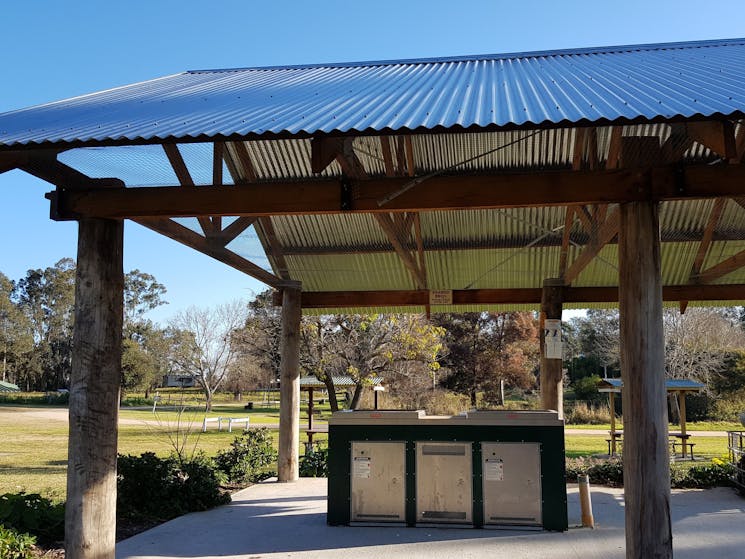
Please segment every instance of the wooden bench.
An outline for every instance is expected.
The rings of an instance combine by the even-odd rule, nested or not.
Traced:
[[[673,456],[676,456],[677,450],[677,446],[681,446],[681,458],[686,458],[685,449],[688,448],[688,454],[691,460],[695,460],[694,451],[695,443],[688,442],[687,439],[682,440],[674,439],[670,439],[670,443],[672,448],[672,452]]]
[[[202,432],[206,432],[207,431],[208,423],[217,423],[218,427],[218,431],[221,431],[222,419],[221,417],[206,417],[203,419]]]
[[[328,426],[320,426],[312,429],[303,429],[307,436],[308,441],[303,443],[305,446],[305,453],[308,454],[314,448],[313,435],[321,433],[328,433]]]
[[[232,432],[232,427],[233,423],[245,423],[244,429],[248,430],[250,422],[250,417],[242,417],[238,418],[228,417],[227,418],[223,417],[222,419],[227,420],[228,424],[228,432]]]
[[[203,419],[202,432],[206,432],[208,427],[208,423],[217,423],[218,427],[218,431],[221,431],[223,421],[226,421],[228,425],[228,432],[232,432],[232,427],[233,423],[245,423],[245,429],[249,428],[250,421],[250,417],[242,417],[238,418],[228,417],[220,417],[206,417]]]

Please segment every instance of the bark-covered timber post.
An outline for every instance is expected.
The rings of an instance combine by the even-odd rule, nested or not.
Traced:
[[[299,450],[300,406],[299,362],[301,310],[301,291],[299,283],[294,282],[284,287],[282,293],[280,386],[280,420],[279,437],[278,480],[282,482],[298,481],[299,476],[299,465],[298,460]]]
[[[113,559],[115,552],[118,412],[121,372],[121,355],[123,312],[123,222],[103,219],[83,219],[79,223],[75,300],[75,313],[69,407],[69,437],[67,483],[67,498],[65,510],[65,548],[68,559]]]
[[[670,483],[668,441],[668,419],[665,380],[659,220],[657,202],[632,202],[621,205],[619,240],[619,289],[621,353],[624,405],[624,447],[623,451],[625,511],[626,557],[635,559],[658,558],[669,558],[673,557],[670,511]]]

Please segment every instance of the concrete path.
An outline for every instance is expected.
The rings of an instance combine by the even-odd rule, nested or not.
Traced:
[[[222,558],[260,559],[297,558],[411,559],[534,558],[620,559],[624,557],[624,515],[622,489],[593,488],[593,504],[597,529],[578,528],[580,514],[576,486],[569,488],[570,531],[563,533],[497,530],[411,528],[331,527],[326,525],[326,479],[303,479],[294,484],[262,483],[235,494],[232,504],[210,511],[186,515],[117,544],[117,559]],[[675,490],[672,500],[675,559],[742,559],[745,546],[745,500],[730,489],[720,488],[712,490]]]

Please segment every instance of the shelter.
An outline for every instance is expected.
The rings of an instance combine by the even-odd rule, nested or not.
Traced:
[[[313,376],[308,376],[299,378],[299,384],[300,390],[308,391],[308,423],[305,431],[308,437],[308,444],[312,446],[313,442],[313,435],[318,432],[328,432],[327,428],[323,428],[319,429],[314,426],[313,418],[314,402],[314,390],[328,390],[330,386]],[[351,376],[331,376],[334,389],[345,389],[354,388],[358,385]],[[370,387],[374,390],[379,387],[383,387],[383,377],[374,376],[367,379]],[[375,393],[375,407],[377,410],[377,393]]]
[[[687,438],[686,423],[686,407],[685,396],[686,392],[701,392],[705,386],[691,379],[665,379],[665,386],[668,393],[675,394],[678,402],[680,413],[680,421],[681,435],[684,442]],[[611,419],[611,454],[615,454],[617,435],[615,417],[615,394],[622,394],[623,384],[623,379],[610,379],[606,378],[599,381],[598,386],[598,392],[608,393]],[[683,455],[685,456],[685,446],[683,446]]]
[[[123,219],[129,219],[235,267],[276,289],[283,308],[279,477],[286,482],[297,478],[299,415],[298,332],[301,312],[368,309],[426,312],[539,307],[546,321],[560,319],[562,307],[620,304],[623,372],[626,396],[625,489],[628,557],[672,556],[661,318],[663,299],[684,309],[689,302],[740,303],[745,300],[745,39],[463,57],[188,72],[0,115],[0,173],[17,167],[55,185],[49,196],[52,218],[79,220],[79,236],[68,478],[67,545],[69,557],[114,557],[116,422],[121,322]],[[541,369],[542,407],[561,411],[561,360],[545,353]],[[267,269],[250,260],[247,240],[253,233],[267,252]],[[546,322],[547,332],[556,332],[556,322]]]
[[[3,381],[0,381],[0,392],[19,392],[20,390],[18,386],[12,383],[7,382]]]

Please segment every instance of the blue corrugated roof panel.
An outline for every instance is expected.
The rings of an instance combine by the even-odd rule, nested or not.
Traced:
[[[684,390],[688,390],[697,391],[703,389],[705,385],[690,379],[666,379],[665,383],[667,391]],[[623,381],[620,379],[602,379],[598,384],[600,388],[612,389],[621,389],[623,386]]]
[[[726,40],[433,59],[222,70],[192,71],[0,115],[0,146],[55,143],[94,144],[238,136],[245,137],[414,130],[488,129],[588,122],[642,121],[683,117],[745,115],[745,39]]]

